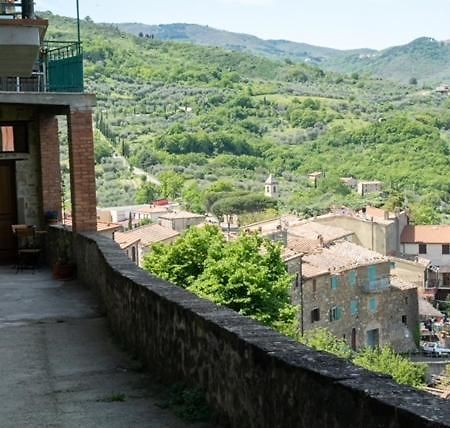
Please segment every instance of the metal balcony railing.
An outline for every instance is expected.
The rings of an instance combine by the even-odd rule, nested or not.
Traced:
[[[49,92],[84,92],[83,57],[82,46],[80,42],[58,41],[47,41],[43,50],[47,86],[46,89]]]

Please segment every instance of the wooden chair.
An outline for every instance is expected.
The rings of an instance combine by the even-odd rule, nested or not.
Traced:
[[[32,226],[21,224],[16,225],[12,225],[12,230],[16,237],[17,241],[17,258],[16,273],[26,268],[32,269],[33,273],[38,266],[41,252],[41,249],[37,247],[35,239],[35,228]]]

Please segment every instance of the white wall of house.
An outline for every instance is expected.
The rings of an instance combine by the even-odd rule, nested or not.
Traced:
[[[426,253],[419,254],[419,244],[415,243],[410,243],[406,244],[402,244],[402,250],[404,254],[411,255],[417,255],[430,260],[432,264],[440,266],[450,265],[450,254],[442,254],[442,244],[426,244]]]

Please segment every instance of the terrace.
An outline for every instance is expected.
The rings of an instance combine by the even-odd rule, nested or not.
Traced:
[[[107,320],[92,293],[77,281],[62,282],[53,280],[50,271],[41,268],[38,272],[24,271],[17,274],[10,266],[1,266],[0,271],[0,364],[2,381],[0,385],[0,423],[2,427],[84,426],[111,427],[138,426],[154,426],[172,428],[182,428],[189,426],[160,405],[168,398],[151,375],[142,371],[140,363],[132,359],[119,348],[107,326]],[[194,428],[201,425],[189,424]]]

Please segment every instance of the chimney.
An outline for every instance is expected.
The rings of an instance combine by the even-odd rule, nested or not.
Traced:
[[[385,210],[384,213],[384,220],[389,220],[389,211]]]

